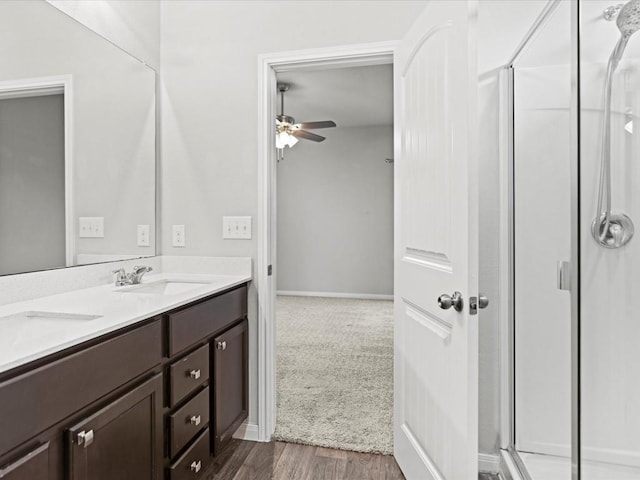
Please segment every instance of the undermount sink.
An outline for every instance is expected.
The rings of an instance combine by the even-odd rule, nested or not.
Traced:
[[[148,294],[163,295],[175,295],[180,294],[208,285],[210,283],[198,281],[176,280],[161,280],[149,283],[130,287],[119,291],[125,293]]]
[[[41,323],[60,322],[68,321],[73,322],[78,322],[94,320],[102,317],[98,315],[53,312],[39,311],[26,311],[3,317],[0,317],[0,322],[14,321],[17,322]]]

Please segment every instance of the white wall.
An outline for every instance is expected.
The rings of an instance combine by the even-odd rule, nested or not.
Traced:
[[[308,1],[302,2],[182,1],[162,3],[162,164],[161,207],[163,226],[163,254],[257,256],[257,241],[222,240],[222,215],[251,215],[255,219],[258,211],[257,178],[258,54],[265,53],[400,39],[425,3],[400,1],[351,2]],[[257,298],[254,287],[250,292],[250,349],[253,354],[250,360],[250,422],[256,421],[256,320]],[[186,248],[171,248],[171,224],[186,224]]]
[[[45,0],[49,3],[147,64],[156,70],[160,70],[160,0]]]
[[[316,143],[302,140],[292,149],[286,148],[284,160],[277,164],[277,290],[283,291],[386,295],[393,295],[393,165],[385,162],[385,158],[393,158],[393,126],[331,128],[321,132],[328,138],[323,143]]]

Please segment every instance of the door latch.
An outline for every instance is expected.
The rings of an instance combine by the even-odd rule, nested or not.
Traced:
[[[476,315],[478,309],[482,309],[486,308],[489,304],[488,298],[484,295],[479,293],[478,297],[473,297],[475,296],[469,298],[469,311],[470,315]]]

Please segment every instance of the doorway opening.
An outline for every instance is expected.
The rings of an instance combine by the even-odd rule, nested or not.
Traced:
[[[382,65],[347,67],[277,73],[277,83],[287,87],[283,112],[314,134],[303,133],[292,147],[283,147],[276,169],[277,257],[275,266],[277,288],[276,311],[276,380],[277,418],[274,439],[353,451],[389,454],[393,452],[393,136],[393,65],[389,63]],[[333,124],[338,126],[320,129],[308,128]]]
[[[277,289],[286,294],[294,292],[294,288],[276,284],[279,273],[278,246],[277,198],[276,189],[279,173],[278,159],[280,155],[275,146],[276,125],[275,118],[280,112],[280,101],[277,86],[279,80],[286,80],[288,72],[299,74],[351,68],[392,64],[395,41],[375,44],[349,46],[260,56],[259,60],[260,88],[259,182],[259,196],[262,205],[258,217],[258,231],[259,247],[256,280],[259,301],[258,362],[258,420],[257,431],[253,438],[264,441],[270,440],[276,429],[276,388],[277,384],[276,309]],[[312,151],[313,147],[320,145],[310,143],[301,148],[299,144],[291,150],[287,147],[282,165],[300,167],[294,163],[295,148]],[[389,153],[380,152],[374,160],[388,171],[394,168],[384,160],[393,156]],[[291,110],[285,113],[295,116],[300,120],[324,120],[325,116],[318,118],[307,117],[305,113]],[[340,288],[313,288],[316,293],[340,293]],[[336,129],[314,132],[330,138]],[[304,297],[296,295],[288,295],[292,302],[299,301]],[[366,299],[366,301],[385,301],[386,296],[375,299]],[[309,296],[311,302],[323,298]],[[343,301],[356,299],[342,298]],[[387,253],[392,258],[393,251]]]

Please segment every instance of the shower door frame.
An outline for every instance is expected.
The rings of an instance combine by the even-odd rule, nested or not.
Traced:
[[[502,110],[504,140],[502,144],[506,149],[501,168],[502,213],[501,244],[509,247],[502,249],[501,263],[506,266],[501,273],[501,284],[507,286],[508,296],[501,304],[501,348],[502,354],[501,383],[502,388],[501,405],[501,446],[500,467],[502,472],[515,480],[538,480],[530,476],[516,449],[515,394],[515,321],[515,215],[514,168],[515,164],[514,131],[514,65],[531,41],[551,17],[562,0],[550,0],[533,24],[502,71],[500,80],[504,102]],[[580,0],[571,0],[571,68],[570,137],[571,151],[570,155],[571,237],[571,285],[570,289],[571,321],[571,480],[581,480],[581,418],[580,363],[581,359],[580,324],[580,252],[581,232],[580,207]]]

